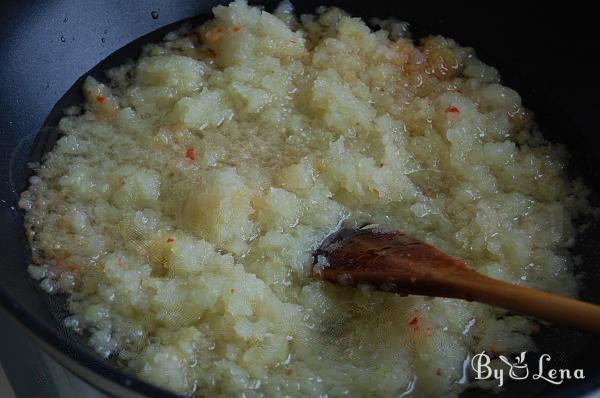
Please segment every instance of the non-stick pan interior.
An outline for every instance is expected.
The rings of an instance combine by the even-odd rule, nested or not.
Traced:
[[[80,77],[48,112],[61,92],[36,94],[31,88],[45,79],[53,82],[48,87],[68,87],[73,81],[65,82],[59,66],[66,64],[78,73],[84,73],[91,59],[97,59],[101,47],[110,45],[110,37],[135,37],[153,29],[165,17],[174,20],[193,15],[192,22],[197,23],[209,17],[209,11],[214,2],[183,1],[177,2],[161,2],[164,9],[149,2],[140,2],[144,8],[131,10],[131,17],[114,17],[118,2],[106,2],[112,7],[96,4],[95,9],[86,9],[92,2],[68,2],[73,8],[63,5],[52,13],[55,22],[64,24],[64,31],[48,49],[40,49],[42,56],[63,58],[46,59],[49,66],[40,80],[41,64],[29,65],[23,63],[21,74],[14,73],[12,79],[24,79],[16,86],[30,89],[15,96],[24,98],[22,107],[7,102],[8,109],[2,116],[2,165],[1,208],[2,266],[0,270],[0,301],[36,334],[69,354],[73,359],[84,362],[106,376],[140,391],[155,395],[169,394],[142,383],[116,369],[116,364],[100,360],[86,344],[84,338],[65,329],[60,321],[66,316],[64,297],[47,295],[35,287],[25,270],[29,254],[22,232],[22,215],[16,209],[17,196],[25,187],[29,173],[26,162],[39,162],[60,136],[56,126],[64,108],[82,103]],[[506,26],[506,13],[489,5],[481,5],[465,13],[446,5],[439,8],[395,3],[338,1],[334,3],[363,18],[393,16],[411,23],[415,38],[431,33],[440,33],[458,40],[461,44],[474,46],[481,59],[499,68],[505,84],[516,89],[523,96],[525,105],[534,111],[543,132],[550,140],[564,143],[573,155],[573,173],[583,176],[589,186],[598,191],[600,158],[594,149],[599,140],[581,119],[581,110],[568,101],[557,101],[560,96],[548,82],[560,67],[549,64],[543,51],[539,47],[532,48],[534,39],[546,35],[543,24],[525,24],[528,10],[522,10],[522,16],[512,20],[511,27]],[[598,349],[591,336],[568,329],[552,327],[543,329],[536,340],[541,352],[551,353],[558,367],[583,368],[587,371],[584,383],[570,383],[553,389],[545,382],[515,382],[504,391],[504,396],[533,396],[543,391],[544,396],[575,396],[594,387],[593,380],[598,380],[598,365],[592,363],[593,355]],[[574,253],[582,258],[581,275],[582,297],[599,303],[600,297],[594,288],[600,280],[600,275],[594,266],[600,258],[600,228],[593,226],[582,234]],[[160,40],[165,34],[179,26],[180,22],[155,31],[117,50],[85,74],[104,80],[104,71],[137,56],[143,44]],[[91,54],[64,50],[65,42],[94,39],[98,48]],[[95,28],[95,32],[86,31],[84,19],[93,16],[106,19],[106,27]],[[296,4],[300,12],[312,12],[322,1],[307,1]],[[31,39],[31,48],[40,48],[44,43]],[[480,391],[470,390],[464,396],[482,396]],[[75,8],[85,4],[85,18]],[[135,18],[147,18],[146,23],[135,22]],[[67,28],[69,21],[76,26]]]

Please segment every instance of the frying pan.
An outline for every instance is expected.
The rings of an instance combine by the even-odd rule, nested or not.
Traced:
[[[205,0],[141,0],[133,2],[86,0],[68,0],[41,2],[23,0],[16,2],[0,1],[0,24],[0,174],[0,304],[24,326],[28,334],[60,363],[86,381],[114,396],[131,397],[147,396],[170,397],[174,395],[137,379],[114,362],[101,359],[87,346],[85,339],[64,328],[60,320],[65,316],[64,297],[48,296],[37,288],[26,272],[29,251],[23,236],[22,215],[17,208],[18,195],[25,187],[29,174],[27,162],[40,160],[43,153],[51,148],[59,135],[55,128],[63,108],[80,103],[81,76],[92,75],[103,80],[102,71],[137,56],[142,45],[160,39],[187,18],[197,23],[209,17],[211,7],[227,1]],[[434,33],[457,39],[463,46],[474,46],[481,60],[499,68],[504,83],[520,92],[526,106],[536,113],[538,123],[548,140],[564,143],[573,155],[570,172],[581,176],[593,191],[592,202],[597,205],[600,180],[600,139],[593,121],[599,107],[588,81],[594,81],[598,68],[591,54],[599,53],[593,31],[593,10],[575,6],[510,4],[506,2],[469,4],[452,1],[436,4],[422,2],[350,1],[310,1],[295,1],[300,12],[310,12],[322,3],[338,5],[357,16],[394,16],[411,23],[414,37]],[[586,380],[570,380],[559,386],[532,380],[511,383],[500,396],[523,397],[579,397],[600,389],[599,348],[593,337],[573,330],[551,326],[543,329],[536,338],[540,351],[551,353],[556,368],[584,369]],[[578,270],[582,299],[600,302],[596,287],[600,281],[600,273],[595,265],[600,258],[600,228],[592,226],[581,235],[573,252],[583,260]],[[477,390],[468,390],[463,397],[496,396]],[[265,1],[266,8],[272,7],[275,2]]]

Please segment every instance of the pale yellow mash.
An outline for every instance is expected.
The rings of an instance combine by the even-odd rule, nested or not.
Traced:
[[[405,23],[374,21],[377,30],[333,7],[296,18],[289,3],[282,3],[272,14],[238,1],[214,9],[215,19],[195,28],[185,27],[156,44],[147,45],[138,60],[108,71],[105,84],[88,77],[84,85],[86,102],[81,114],[67,116],[59,123],[64,135],[37,170],[21,200],[36,262],[28,269],[47,292],[67,291],[72,314],[64,323],[89,335],[89,342],[101,356],[114,356],[143,379],[178,393],[212,396],[391,397],[409,393],[418,397],[455,396],[471,384],[467,370],[468,357],[476,352],[507,353],[534,348],[531,336],[539,327],[533,321],[484,305],[456,300],[407,297],[330,285],[310,278],[312,253],[325,236],[340,227],[374,223],[415,235],[491,277],[572,296],[577,290],[568,249],[575,237],[573,218],[588,208],[583,185],[565,178],[566,151],[544,140],[515,91],[501,85],[497,71],[478,60],[473,51],[439,35],[416,42],[409,39]]]

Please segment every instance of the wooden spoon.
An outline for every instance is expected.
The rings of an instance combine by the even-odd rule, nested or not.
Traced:
[[[345,285],[369,284],[380,290],[406,295],[410,294],[461,299],[489,304],[551,322],[573,326],[592,331],[600,331],[600,306],[553,294],[516,285],[487,277],[465,266],[464,260],[454,259],[432,246],[400,232],[383,232],[371,229],[343,230],[325,241],[315,254],[318,261],[313,268],[313,274],[321,279]]]

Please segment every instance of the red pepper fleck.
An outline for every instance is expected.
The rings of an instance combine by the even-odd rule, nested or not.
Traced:
[[[237,25],[235,26],[234,26],[232,30],[234,31],[232,32],[238,32],[240,31],[240,27],[241,26]]]
[[[221,33],[224,32],[224,29],[221,27],[217,28],[216,31],[217,33]]]
[[[167,244],[171,244],[175,241],[174,240],[173,238],[169,238],[166,240]]]
[[[101,96],[96,96],[96,98],[97,102],[102,104],[103,102],[104,104],[105,98],[106,97],[99,95]]]
[[[77,264],[70,264],[66,266],[67,270],[69,270],[71,272],[75,272],[80,270],[80,266]]]
[[[384,166],[384,163],[379,163],[378,167],[381,168],[385,167]]]
[[[416,328],[417,326],[418,328],[418,325],[419,321],[417,317],[413,318],[409,323],[409,325],[410,325]]]
[[[458,89],[455,91],[462,95],[464,94],[463,90],[459,89]]]
[[[194,148],[188,148],[186,152],[186,158],[190,159],[191,160],[195,160],[196,157]]]
[[[448,106],[445,110],[445,112],[450,113],[459,113],[460,111],[457,107],[453,106]]]
[[[289,368],[288,368],[286,372],[288,376],[292,375],[293,371],[293,369]]]

